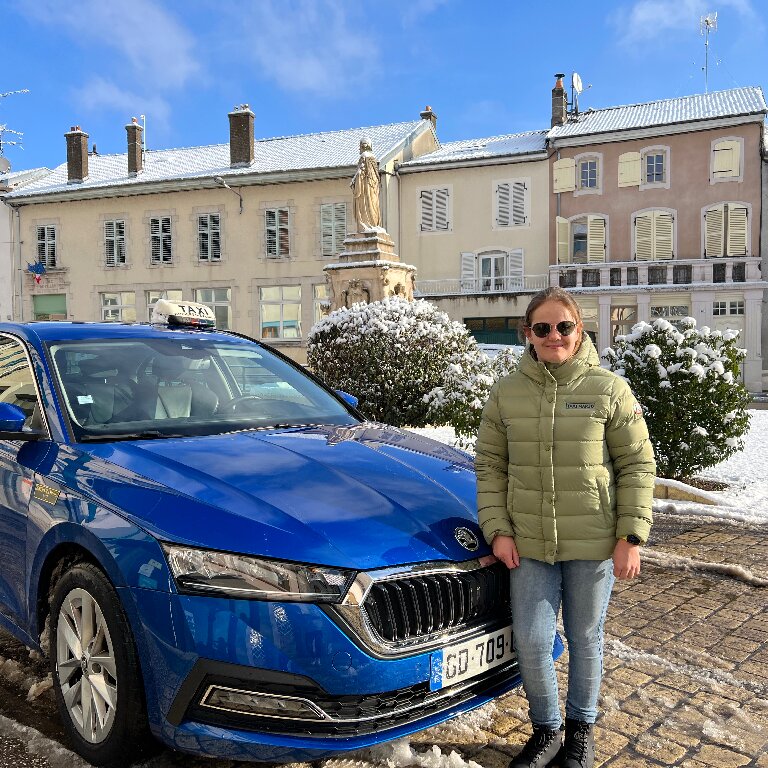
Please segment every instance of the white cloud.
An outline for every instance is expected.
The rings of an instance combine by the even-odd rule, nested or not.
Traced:
[[[158,96],[147,97],[121,88],[110,80],[100,77],[94,77],[83,86],[75,90],[75,99],[86,111],[95,112],[104,109],[113,109],[125,115],[138,116],[142,114],[151,116],[151,123],[148,127],[149,130],[166,130],[169,124],[171,110],[166,100]]]
[[[665,33],[687,32],[698,33],[701,18],[714,10],[712,0],[639,0],[626,9],[618,9],[613,19],[620,31],[619,43],[634,47],[641,44],[646,45],[651,41],[658,43]],[[751,0],[717,0],[716,4],[718,12],[729,11],[735,12],[742,22],[761,23]]]
[[[201,68],[196,53],[196,45],[193,36],[155,0],[132,0],[128,3],[99,0],[79,0],[76,4],[66,0],[17,0],[15,8],[27,17],[36,21],[55,26],[84,47],[104,47],[114,49],[130,64],[130,71],[124,73],[122,79],[132,78],[139,87],[146,86],[149,90],[181,88],[198,74]]]
[[[356,14],[356,9],[331,0],[260,0],[251,6],[253,11],[248,18],[243,49],[249,52],[265,75],[284,90],[302,92],[323,96],[350,94],[356,89],[360,89],[358,96],[363,97],[373,93],[373,88],[364,89],[378,70],[381,53],[377,41],[378,33],[361,14]],[[237,20],[242,22],[243,15],[239,15]]]

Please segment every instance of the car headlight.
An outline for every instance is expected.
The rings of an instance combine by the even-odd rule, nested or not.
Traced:
[[[245,599],[311,602],[341,602],[356,575],[355,571],[257,558],[250,556],[187,547],[163,543],[163,547],[178,589],[183,593],[193,593]]]

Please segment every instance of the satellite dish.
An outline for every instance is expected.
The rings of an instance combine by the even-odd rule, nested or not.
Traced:
[[[11,167],[10,162],[4,157],[0,157],[0,174],[5,173],[9,171]]]
[[[577,72],[573,72],[572,77],[572,87],[574,91],[578,94],[582,93],[583,88],[582,81],[580,76]]]

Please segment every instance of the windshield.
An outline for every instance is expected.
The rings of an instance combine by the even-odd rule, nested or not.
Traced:
[[[197,336],[192,337],[109,339],[63,342],[48,345],[63,397],[63,403],[76,440],[147,439],[167,437],[216,434],[240,430],[320,424],[333,425],[353,424],[358,422],[335,397],[298,369],[255,343],[235,341],[230,342]]]

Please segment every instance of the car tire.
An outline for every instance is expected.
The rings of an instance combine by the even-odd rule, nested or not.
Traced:
[[[152,743],[148,727],[141,672],[131,630],[116,591],[103,573],[91,563],[79,563],[68,569],[55,585],[51,603],[50,642],[51,673],[59,714],[70,742],[78,754],[94,765],[115,768],[125,766],[146,752]]]

